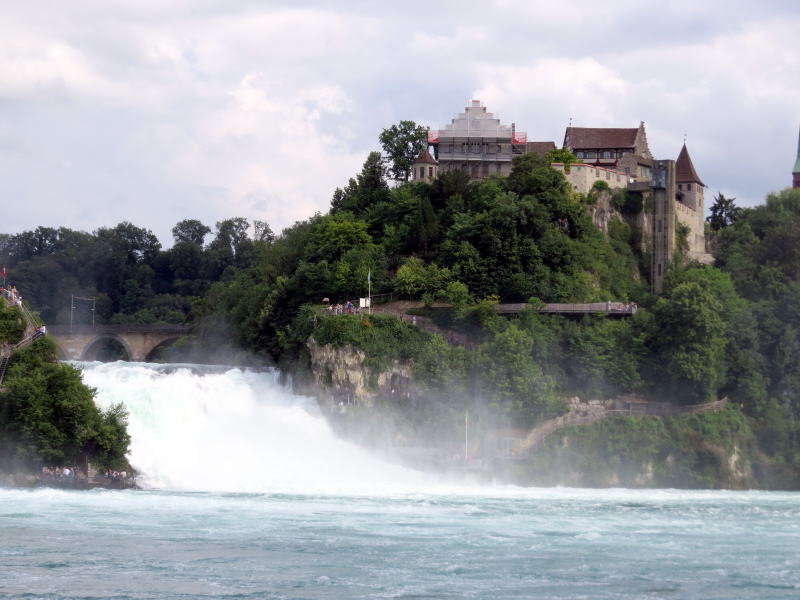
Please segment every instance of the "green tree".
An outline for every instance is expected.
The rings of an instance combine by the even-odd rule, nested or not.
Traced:
[[[710,216],[706,218],[712,229],[716,231],[732,225],[736,222],[741,213],[741,209],[735,205],[735,198],[727,198],[720,192],[710,208]]]
[[[271,244],[275,239],[275,234],[267,222],[263,220],[253,220],[254,236],[254,240],[260,242]]]
[[[202,247],[206,235],[211,232],[211,229],[197,219],[185,219],[176,224],[172,229],[172,232],[175,243],[191,243]]]
[[[383,130],[379,136],[379,140],[390,163],[389,171],[395,180],[407,182],[410,176],[411,168],[413,162],[427,146],[427,129],[412,121],[404,120]]]
[[[566,172],[569,173],[570,169],[570,165],[577,163],[582,163],[583,161],[577,158],[571,151],[566,148],[554,148],[546,153],[545,160],[548,164],[557,163],[563,164]]]
[[[478,362],[481,383],[484,391],[492,402],[505,411],[517,424],[525,426],[555,415],[563,411],[563,404],[557,399],[553,380],[543,372],[542,367],[532,358],[533,339],[527,332],[512,324],[497,333],[492,341],[481,347]]]
[[[655,392],[669,400],[687,404],[701,403],[713,399],[725,380],[725,364],[726,328],[722,316],[723,306],[710,290],[696,282],[679,283],[657,302],[654,312],[658,328],[651,342],[653,367],[649,378]]]

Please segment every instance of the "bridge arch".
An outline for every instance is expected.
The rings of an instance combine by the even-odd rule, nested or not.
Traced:
[[[144,362],[152,362],[153,359],[158,357],[158,354],[165,349],[171,346],[180,338],[182,334],[178,334],[166,338],[162,341],[153,346],[147,353],[144,358]]]
[[[62,326],[48,326],[47,332],[61,348],[64,358],[71,360],[90,360],[96,358],[103,344],[115,344],[127,356],[127,360],[134,362],[147,360],[153,353],[156,348],[166,346],[189,332],[189,327],[180,325],[99,325],[95,327],[81,326],[73,328]]]
[[[114,342],[125,352],[126,356],[125,361],[132,361],[134,358],[134,353],[123,336],[113,333],[101,333],[89,341],[85,346],[80,356],[80,360],[87,361],[99,360],[99,355],[103,348],[103,344],[108,344],[108,342]]]

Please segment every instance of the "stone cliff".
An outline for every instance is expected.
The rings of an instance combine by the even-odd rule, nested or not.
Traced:
[[[365,363],[365,352],[350,345],[338,347],[331,345],[319,345],[312,336],[306,343],[309,352],[313,377],[321,393],[321,400],[326,404],[355,404],[372,407],[377,397],[406,398],[417,392],[412,377],[412,365],[393,361],[389,367],[375,374]]]

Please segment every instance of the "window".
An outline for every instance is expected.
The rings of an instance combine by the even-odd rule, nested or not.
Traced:
[[[496,173],[499,174],[501,173],[501,163],[496,163]]]
[[[433,178],[434,176],[434,170],[432,166],[429,166],[428,168],[429,172],[428,174],[430,178]]]
[[[592,159],[596,158],[597,154],[595,151],[589,151],[587,152],[586,153],[586,158]]]
[[[657,275],[660,276],[661,276],[661,267],[662,267],[661,263],[658,263],[657,266]]]
[[[692,187],[692,185],[693,184],[689,183],[687,185],[687,191],[691,191]]]
[[[479,174],[478,167],[479,169],[478,165],[472,165],[471,170],[471,176],[475,178],[477,178]]]
[[[660,234],[662,231],[662,221],[659,219],[657,222],[657,230]]]
[[[623,158],[625,156],[625,152],[623,151],[619,151],[617,154],[618,158]]]
[[[424,179],[425,177],[425,168],[424,166],[419,168],[419,179]]]
[[[484,163],[482,166],[482,176],[484,177],[488,177],[489,173],[489,165],[488,163]]]
[[[582,151],[578,151],[576,154],[576,158],[581,159],[585,158],[584,157],[584,152]]]
[[[448,147],[448,152],[451,153],[454,151],[454,146],[453,144],[449,144]]]
[[[602,154],[602,158],[607,159],[613,158],[612,157],[612,152],[608,151],[604,151]]]

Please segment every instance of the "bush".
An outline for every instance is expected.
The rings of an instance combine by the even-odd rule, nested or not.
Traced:
[[[22,339],[25,329],[25,324],[21,313],[17,307],[8,307],[4,301],[0,300],[0,344],[4,343],[9,344],[16,344]]]

